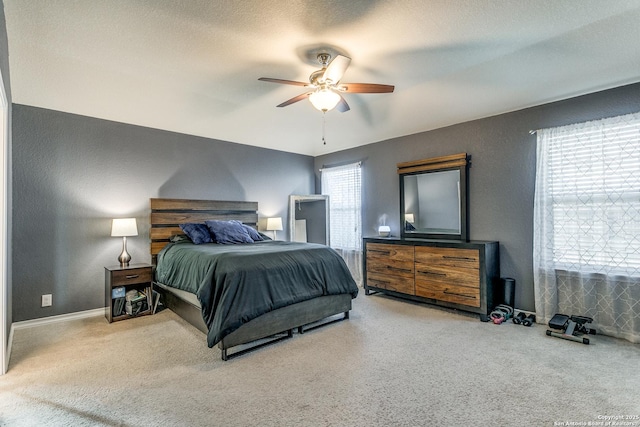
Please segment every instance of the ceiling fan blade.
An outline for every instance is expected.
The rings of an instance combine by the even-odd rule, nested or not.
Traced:
[[[394,91],[394,86],[392,85],[373,84],[363,83],[346,83],[338,86],[338,89],[343,92],[352,93],[390,93]]]
[[[284,107],[292,104],[296,102],[300,101],[309,97],[313,92],[307,92],[290,99],[276,106],[279,107]]]
[[[350,108],[345,99],[340,95],[340,100],[336,106],[336,109],[341,112],[345,112],[350,110]]]
[[[275,83],[292,85],[301,86],[308,86],[311,84],[307,83],[289,80],[270,78],[264,77],[262,77],[257,80]]]
[[[341,80],[349,65],[352,59],[342,55],[338,55],[329,63],[324,73],[323,77],[324,81],[329,80],[334,84],[336,84]]]

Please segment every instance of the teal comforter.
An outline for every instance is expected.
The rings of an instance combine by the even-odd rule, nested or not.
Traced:
[[[324,295],[351,294],[352,298],[357,297],[358,289],[343,259],[331,248],[318,244],[275,241],[264,241],[251,244],[224,245],[214,244],[195,245],[189,242],[171,243],[160,252],[157,259],[156,281],[169,286],[194,293],[200,301],[204,320],[209,329],[207,337],[208,346],[212,347],[224,337],[249,321],[272,310]]]

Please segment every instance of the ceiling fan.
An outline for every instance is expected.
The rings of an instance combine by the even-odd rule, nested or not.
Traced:
[[[285,107],[308,97],[315,108],[323,112],[337,108],[341,112],[347,112],[350,108],[341,93],[390,93],[394,91],[394,85],[389,85],[362,83],[339,83],[352,60],[344,55],[338,55],[332,59],[330,53],[319,53],[316,57],[323,68],[314,72],[309,76],[309,83],[287,80],[263,77],[257,80],[275,83],[307,87],[309,91],[292,98],[278,105],[277,107]]]

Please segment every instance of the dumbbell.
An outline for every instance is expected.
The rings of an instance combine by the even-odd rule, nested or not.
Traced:
[[[522,325],[529,327],[533,325],[534,322],[535,324],[536,318],[534,314],[530,314],[522,321]]]
[[[520,312],[515,316],[513,317],[512,322],[516,324],[522,324],[523,322],[526,318],[526,314],[524,312]]]

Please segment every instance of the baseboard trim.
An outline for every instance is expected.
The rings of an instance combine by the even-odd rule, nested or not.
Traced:
[[[11,327],[10,335],[12,335],[14,329],[16,330],[40,326],[55,323],[86,318],[101,316],[105,316],[105,308],[98,308],[89,310],[41,318],[17,322],[14,322]]]

